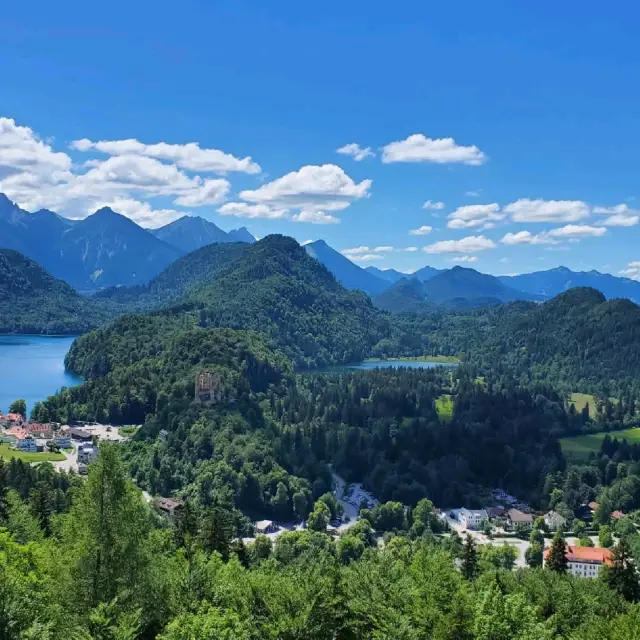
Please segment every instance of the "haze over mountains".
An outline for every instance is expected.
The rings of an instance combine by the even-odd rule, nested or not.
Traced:
[[[169,265],[185,254],[213,242],[251,242],[256,241],[245,228],[226,233],[214,224],[200,218],[185,217],[162,228],[150,231],[108,208],[103,208],[83,220],[70,220],[47,210],[30,213],[22,209],[0,193],[0,248],[12,249],[34,260],[53,276],[65,281],[80,291],[91,291],[113,286],[145,284]]]

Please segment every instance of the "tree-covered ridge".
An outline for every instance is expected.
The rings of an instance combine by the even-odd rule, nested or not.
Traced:
[[[640,307],[625,299],[607,300],[595,289],[571,289],[542,304],[516,302],[487,309],[459,312],[436,312],[429,314],[402,314],[394,317],[393,336],[376,347],[376,352],[387,355],[395,350],[403,355],[419,355],[426,352],[456,355],[482,372],[513,376],[518,379],[548,382],[577,390],[602,392],[603,396],[624,394],[640,375]]]
[[[0,333],[69,334],[83,333],[93,328],[105,319],[104,315],[90,303],[75,292],[68,284],[51,276],[36,263],[17,252],[6,249],[0,249]]]
[[[177,260],[166,268],[148,284],[135,287],[120,287],[107,289],[95,295],[94,300],[103,301],[115,311],[125,312],[146,311],[165,306],[183,296],[188,289],[196,284],[211,281],[230,263],[241,257],[249,246],[246,242],[211,244],[196,250]]]
[[[307,255],[306,251],[293,239],[274,235],[266,238],[249,247],[240,258],[232,263],[212,282],[199,284],[189,290],[184,299],[186,304],[199,309],[201,326],[224,326],[239,329],[248,329],[264,333],[291,358],[298,368],[317,367],[360,360],[368,355],[371,348],[388,330],[388,319],[374,307],[367,296],[359,292],[345,290],[325,267]]]

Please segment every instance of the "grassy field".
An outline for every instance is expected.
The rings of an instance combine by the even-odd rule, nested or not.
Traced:
[[[607,434],[612,438],[616,438],[619,440],[625,439],[631,444],[636,444],[640,443],[640,428],[627,429],[627,430],[596,433],[565,438],[560,439],[560,443],[565,456],[575,459],[587,459],[590,453],[597,453],[600,449],[602,441]]]
[[[588,403],[591,416],[596,414],[596,399],[593,395],[589,394],[577,393],[571,393],[569,400],[569,404],[574,406],[577,412],[580,413]]]
[[[443,394],[436,399],[435,406],[437,412],[439,417],[443,421],[448,421],[452,419],[453,411],[453,402],[451,394]]]
[[[119,434],[123,436],[131,437],[132,436],[136,433],[139,428],[140,427],[134,426],[124,426],[119,428]]]
[[[48,452],[38,453],[31,453],[23,452],[11,449],[9,445],[4,443],[0,445],[0,457],[9,460],[12,458],[20,459],[26,462],[61,461],[65,459],[64,455],[60,453],[52,453]]]

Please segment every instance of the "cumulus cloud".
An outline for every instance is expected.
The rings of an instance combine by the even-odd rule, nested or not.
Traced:
[[[342,251],[342,254],[354,261],[362,261],[364,262],[382,259],[386,254],[394,250],[394,248],[390,246],[380,246],[372,248],[364,245],[346,249]]]
[[[323,211],[313,210],[304,210],[299,213],[293,215],[292,220],[295,222],[304,222],[314,224],[335,224],[340,222],[340,219]]]
[[[73,149],[84,152],[103,153],[109,157],[92,157],[80,164],[74,164],[66,153],[55,151],[50,142],[44,141],[29,127],[18,125],[12,119],[0,118],[0,190],[27,210],[47,208],[73,219],[83,218],[106,205],[144,226],[155,227],[189,213],[172,207],[198,207],[222,203],[230,192],[230,183],[224,178],[204,178],[191,172],[196,169],[207,171],[241,171],[253,174],[260,169],[249,158],[241,159],[210,149],[201,149],[195,142],[184,145],[145,145],[135,140],[93,142],[86,139],[73,142]],[[158,197],[165,200],[160,207],[155,201]]]
[[[503,208],[503,212],[510,215],[515,222],[575,222],[583,219],[589,216],[590,212],[589,206],[584,201],[557,201],[555,200],[547,201],[540,199],[533,200],[524,198],[509,204]]]
[[[593,212],[596,214],[602,214],[608,216],[597,224],[604,226],[623,227],[636,226],[640,221],[640,210],[635,209],[631,209],[628,205],[623,203],[612,207],[594,207]]]
[[[351,156],[355,161],[360,161],[368,157],[375,157],[375,153],[371,149],[370,147],[362,148],[359,144],[355,143],[349,143],[337,149],[336,153],[344,155]]]
[[[502,243],[508,245],[517,245],[528,244],[532,245],[553,244],[559,242],[545,233],[537,234],[533,234],[529,231],[519,231],[521,232],[514,233],[510,232],[503,236],[501,240]]]
[[[473,205],[468,205],[459,207],[448,216],[448,220],[447,227],[454,229],[462,229],[483,226],[486,228],[493,226],[493,222],[502,220],[507,216],[500,212],[500,207],[496,202],[491,204]]]
[[[418,247],[414,246],[411,246],[401,249],[401,251],[408,252],[413,253],[411,252],[416,252],[418,251]]]
[[[635,261],[628,263],[627,267],[619,272],[619,274],[632,279],[640,281],[640,261]]]
[[[433,227],[426,225],[421,226],[421,227],[414,229],[409,232],[411,235],[420,236],[427,235],[431,233],[433,229]]]
[[[432,210],[436,211],[443,210],[445,207],[445,203],[441,201],[436,201],[428,200],[423,204],[423,209],[428,210]]]
[[[607,231],[607,229],[603,227],[597,227],[586,225],[566,225],[566,226],[549,231],[548,235],[553,238],[576,240],[589,237],[602,237]]]
[[[382,158],[382,163],[407,162],[411,163],[428,162],[440,164],[459,163],[470,165],[482,165],[486,160],[486,155],[476,146],[462,146],[457,144],[453,138],[432,139],[420,134],[413,134],[403,140],[392,142],[383,147]]]
[[[343,169],[333,164],[304,166],[297,171],[293,171],[254,190],[245,190],[240,192],[240,196],[243,200],[259,204],[264,204],[272,208],[284,208],[294,210],[294,220],[301,222],[333,222],[339,220],[325,212],[345,210],[353,201],[369,197],[372,181],[367,179],[357,183],[345,173]]]
[[[458,240],[448,240],[440,241],[424,247],[424,251],[434,254],[447,253],[471,254],[494,248],[497,244],[484,236],[469,236]]]
[[[455,257],[448,259],[449,262],[458,263],[470,263],[477,262],[478,258],[477,256],[463,255],[461,256]]]
[[[289,210],[272,208],[266,205],[260,204],[256,205],[243,202],[230,202],[224,204],[217,210],[221,215],[232,216],[254,219],[279,219],[287,216]]]
[[[103,141],[94,142],[85,138],[71,142],[70,148],[81,152],[96,151],[112,156],[129,155],[136,155],[169,161],[182,168],[191,171],[223,173],[236,172],[255,174],[262,172],[260,166],[253,161],[251,157],[239,158],[216,149],[201,148],[197,142],[192,142],[184,144],[170,144],[163,142],[152,144],[146,144],[134,139]]]

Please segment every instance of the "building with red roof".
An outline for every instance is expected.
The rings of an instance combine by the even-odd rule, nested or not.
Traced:
[[[566,551],[565,553],[568,563],[569,572],[573,575],[580,577],[594,578],[598,576],[600,569],[603,565],[611,565],[612,561],[612,553],[608,548],[594,547],[585,547],[570,545],[566,545]],[[550,547],[544,553],[545,564],[550,553]]]

